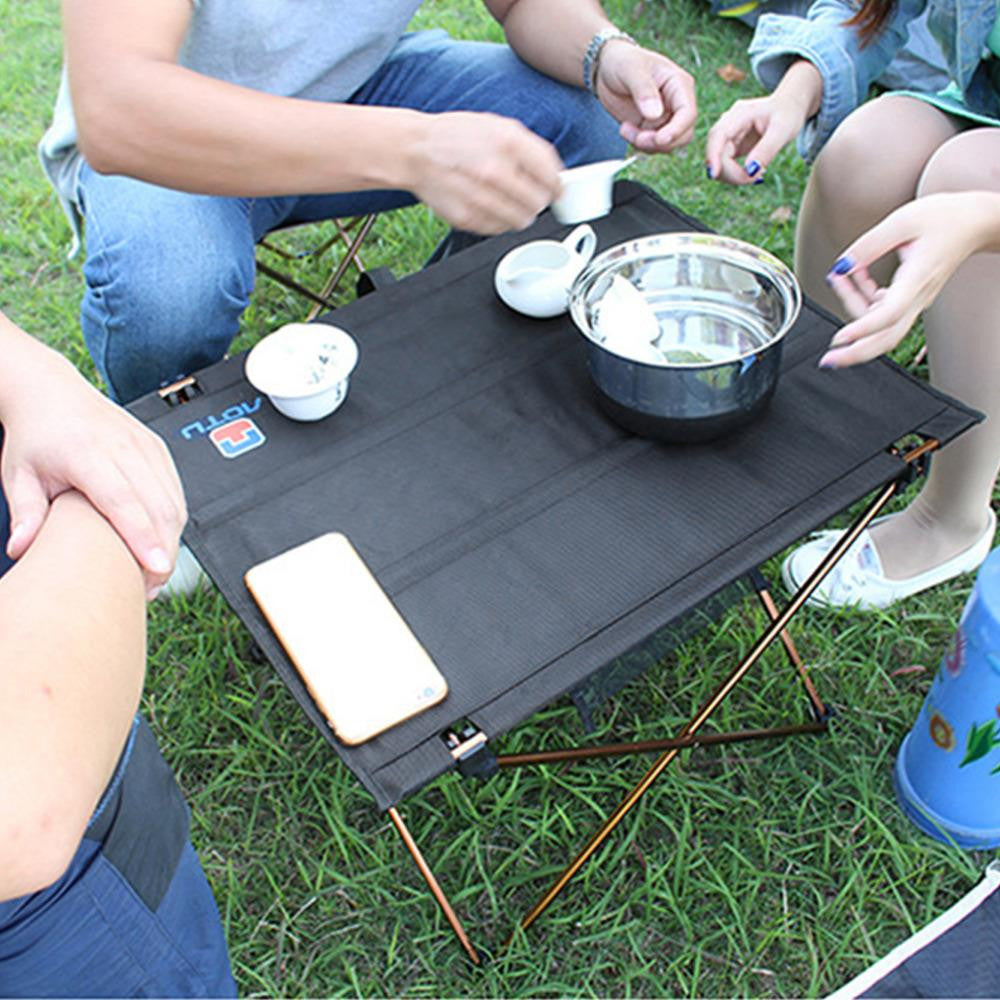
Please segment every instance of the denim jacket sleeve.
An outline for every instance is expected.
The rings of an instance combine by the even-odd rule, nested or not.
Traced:
[[[749,51],[755,76],[769,91],[775,88],[790,65],[799,58],[807,59],[817,67],[823,79],[823,94],[820,110],[806,124],[798,138],[798,150],[807,162],[811,162],[840,122],[866,99],[870,87],[906,42],[910,20],[919,15],[924,0],[900,0],[887,23],[868,45],[862,47],[856,29],[845,24],[858,8],[847,0],[815,0],[804,16],[764,14],[759,18]]]

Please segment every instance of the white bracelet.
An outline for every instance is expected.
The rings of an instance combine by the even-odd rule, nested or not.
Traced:
[[[600,58],[604,47],[610,40],[621,39],[634,45],[638,45],[635,39],[626,33],[616,29],[606,29],[595,34],[589,42],[583,61],[582,70],[584,86],[592,95],[597,96],[596,91],[597,80]]]

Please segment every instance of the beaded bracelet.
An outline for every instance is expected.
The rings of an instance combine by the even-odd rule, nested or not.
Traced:
[[[622,31],[615,29],[606,29],[595,34],[589,42],[582,64],[583,80],[585,87],[592,95],[597,96],[596,89],[600,57],[604,47],[610,40],[621,39],[634,45],[638,45],[634,38]]]

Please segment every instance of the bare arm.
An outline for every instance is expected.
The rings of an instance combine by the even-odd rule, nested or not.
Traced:
[[[596,0],[485,0],[486,6],[503,28],[508,42],[521,58],[543,73],[575,86],[582,86],[581,74],[583,58],[590,40],[597,32],[615,28]]]
[[[421,115],[406,110],[357,108],[273,96],[210,78],[176,64],[191,16],[189,0],[63,0],[63,20],[68,67],[81,149],[96,170],[126,174],[180,189],[210,194],[254,196],[294,192],[311,193],[406,186],[405,149],[411,146]],[[397,154],[391,157],[371,155],[389,148]]]
[[[558,157],[550,146],[516,122],[493,115],[460,113],[429,115],[405,109],[354,106],[278,97],[213,79],[176,64],[191,16],[188,0],[62,0],[65,47],[81,150],[93,168],[199,193],[240,196],[322,193],[389,188],[410,191],[452,224],[485,233],[525,226],[558,192]]]
[[[22,559],[0,581],[0,863],[0,899],[13,898],[48,886],[66,869],[122,750],[141,692],[145,662],[144,584],[141,571],[112,527],[77,493],[63,493],[53,503],[36,540]]]

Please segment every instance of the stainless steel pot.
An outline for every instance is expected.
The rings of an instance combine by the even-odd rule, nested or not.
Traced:
[[[687,232],[648,236],[614,246],[593,259],[575,280],[570,295],[570,314],[587,341],[589,370],[603,408],[617,423],[638,434],[674,442],[687,443],[708,440],[745,424],[764,410],[777,384],[783,339],[798,316],[802,296],[793,272],[772,254],[750,244],[719,235]]]

